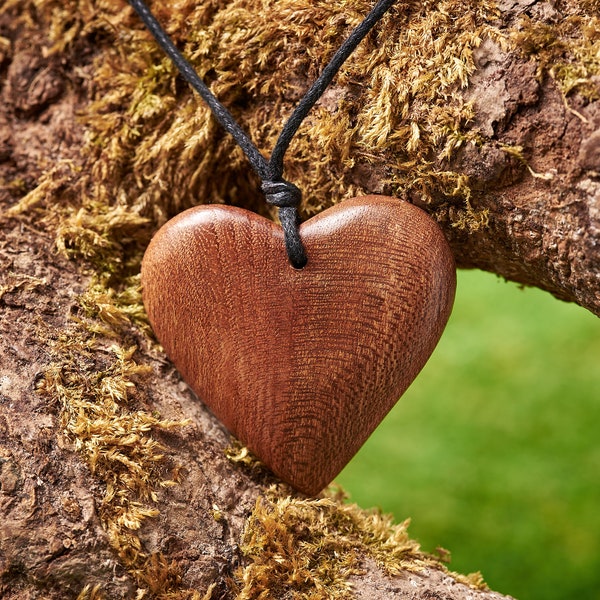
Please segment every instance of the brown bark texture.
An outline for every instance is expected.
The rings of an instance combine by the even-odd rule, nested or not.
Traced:
[[[348,513],[338,498],[305,499],[280,483],[234,444],[225,430],[185,385],[150,334],[137,298],[123,282],[135,279],[147,233],[137,234],[152,218],[142,212],[124,223],[120,204],[98,210],[106,229],[90,226],[93,198],[105,173],[101,153],[127,143],[94,136],[94,126],[110,113],[115,132],[128,117],[110,112],[123,99],[105,90],[120,85],[119,73],[102,92],[106,105],[98,110],[98,72],[117,62],[131,30],[151,44],[124,2],[33,2],[6,0],[0,7],[0,507],[0,597],[7,600],[47,598],[322,598],[501,599],[472,579],[451,574],[434,558],[421,553],[401,530],[357,510]],[[416,186],[390,188],[388,155],[348,167],[347,155],[335,154],[332,164],[348,174],[338,179],[345,190],[402,195],[432,214],[444,229],[459,266],[489,270],[514,281],[539,287],[600,315],[600,75],[593,60],[577,70],[573,65],[587,56],[578,43],[584,38],[597,54],[597,33],[585,27],[597,5],[501,0],[492,27],[501,34],[514,31],[514,44],[488,34],[471,48],[472,68],[451,93],[471,108],[462,131],[465,139],[446,154],[431,146],[427,160],[436,172],[462,174],[469,187],[457,203],[447,191],[421,195]],[[215,126],[203,140],[218,157],[234,157],[239,190],[253,183],[243,159],[229,149],[225,138]],[[320,107],[358,107],[361,84],[345,79],[324,98]],[[181,82],[172,83],[172,111],[183,110],[193,97]],[[403,117],[415,143],[425,135],[416,118],[420,106],[411,105]],[[214,26],[228,2],[205,3],[201,20]],[[133,162],[110,171],[113,184],[131,185]],[[311,68],[285,74],[302,90],[315,74]],[[72,15],[62,20],[63,45],[56,43],[59,14],[67,3]],[[399,26],[407,28],[418,4],[408,2]],[[312,546],[319,548],[310,567],[298,567]],[[181,2],[182,21],[195,15],[192,2]],[[274,88],[264,86],[261,99],[269,111]],[[177,195],[175,174],[162,193]],[[169,18],[170,7],[156,3],[161,19]],[[335,576],[320,580],[316,570],[331,569]],[[554,30],[571,18],[572,30]],[[154,119],[152,127],[161,128],[165,120]],[[142,190],[151,177],[135,182]],[[471,3],[473,15],[484,4]]]

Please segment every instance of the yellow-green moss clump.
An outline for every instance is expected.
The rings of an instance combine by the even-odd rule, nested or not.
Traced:
[[[106,255],[135,229],[140,245],[147,241],[148,227],[142,237],[143,219],[150,219],[150,230],[184,208],[197,203],[226,202],[266,211],[255,180],[242,153],[211,117],[206,105],[179,79],[176,71],[128,8],[116,1],[93,5],[83,0],[40,0],[37,10],[48,14],[55,52],[66,52],[81,36],[114,37],[100,52],[91,78],[95,97],[82,114],[88,137],[84,172],[75,178],[62,172],[51,177],[69,177],[69,185],[51,189],[46,182],[43,196],[53,192],[77,205],[62,225],[61,244],[88,257]],[[398,195],[416,194],[422,201],[438,203],[450,202],[467,211],[470,192],[467,177],[443,167],[443,160],[476,135],[467,127],[473,113],[460,94],[474,68],[472,53],[485,37],[503,38],[491,24],[498,15],[492,1],[483,0],[410,1],[398,2],[343,67],[334,84],[303,125],[286,158],[286,176],[303,188],[305,214],[311,215],[340,200],[364,191],[361,175],[366,165],[378,176],[370,188],[385,188]],[[158,17],[223,103],[228,106],[267,156],[292,107],[346,35],[371,8],[371,0],[340,0],[328,3],[235,0],[219,11],[213,4],[188,1],[177,4],[177,12],[155,5]],[[27,200],[30,204],[43,198],[39,191]],[[479,217],[472,213],[473,226]]]
[[[352,598],[349,576],[361,574],[360,559],[364,556],[373,556],[382,567],[395,572],[430,565],[436,561],[420,552],[418,544],[408,537],[405,524],[393,526],[389,521],[377,513],[369,513],[329,498],[313,500],[304,500],[280,497],[272,493],[259,499],[247,526],[242,545],[243,552],[249,562],[238,574],[241,584],[237,600],[254,600],[265,598],[308,598],[315,600],[334,598]]]
[[[175,600],[201,599],[197,593],[182,587],[176,565],[170,564],[159,554],[150,555],[143,550],[137,533],[145,519],[157,516],[157,489],[176,485],[176,469],[171,480],[164,477],[163,446],[154,438],[154,432],[182,427],[186,422],[162,420],[149,411],[138,408],[135,401],[137,382],[149,375],[149,368],[134,360],[135,346],[126,348],[116,343],[107,347],[94,335],[95,323],[75,320],[70,328],[56,333],[41,325],[39,335],[47,344],[54,361],[38,384],[38,392],[48,396],[60,405],[62,430],[83,457],[92,472],[104,485],[104,496],[97,510],[111,545],[137,582],[140,593],[151,593],[157,598],[171,598]],[[82,598],[102,598],[101,589],[82,590]]]
[[[519,30],[515,32],[513,38],[519,47],[528,55],[535,59],[538,66],[538,76],[550,75],[555,81],[565,97],[576,92],[591,101],[600,99],[600,87],[597,78],[600,73],[600,7],[596,6],[592,14],[575,14],[551,25],[533,21],[528,17],[523,17],[519,25]]]
[[[353,504],[345,504],[341,495],[315,499],[298,499],[283,495],[272,487],[263,497],[258,499],[255,509],[247,524],[241,547],[248,563],[237,572],[239,588],[236,600],[260,600],[268,598],[279,598],[323,600],[352,598],[352,588],[349,578],[364,572],[363,559],[369,559],[375,562],[381,570],[391,576],[421,570],[427,567],[444,569],[440,559],[420,550],[419,544],[410,538],[407,532],[408,521],[395,525],[390,517],[375,510],[366,511]],[[468,577],[456,576],[465,584],[478,589],[487,589],[478,573]]]

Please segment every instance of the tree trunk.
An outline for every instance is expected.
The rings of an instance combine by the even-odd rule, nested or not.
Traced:
[[[187,388],[152,337],[141,303],[138,274],[142,253],[156,227],[183,208],[202,202],[226,202],[265,212],[245,159],[177,75],[123,1],[8,0],[0,9],[0,332],[0,595],[4,598],[291,598],[486,598],[500,598],[477,580],[449,573],[439,558],[422,553],[403,525],[347,504],[334,492],[306,499],[278,481],[236,443]],[[350,60],[302,128],[286,163],[286,176],[303,188],[305,217],[350,195],[382,192],[411,200],[437,218],[450,242],[459,266],[483,268],[524,284],[536,286],[600,314],[600,128],[597,6],[591,0],[553,5],[535,2],[399,2]],[[178,43],[267,154],[282,121],[346,32],[367,12],[371,2],[342,0],[323,6],[253,0],[203,3],[181,0],[175,8],[155,2],[158,15]]]

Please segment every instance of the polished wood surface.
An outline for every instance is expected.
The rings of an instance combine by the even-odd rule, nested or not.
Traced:
[[[206,204],[189,210],[172,219],[155,235],[143,259],[142,276],[144,302],[156,335],[183,377],[208,408],[277,475],[305,494],[316,494],[342,470],[420,371],[436,345],[450,314],[455,290],[455,269],[452,254],[437,224],[420,209],[397,199],[368,195],[343,202],[304,222],[300,231],[310,261],[303,270],[294,270],[287,261],[281,228],[269,220],[240,208]]]

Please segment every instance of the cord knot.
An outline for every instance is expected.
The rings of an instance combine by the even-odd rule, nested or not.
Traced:
[[[279,218],[284,234],[285,244],[288,257],[293,267],[297,269],[302,269],[307,263],[307,256],[299,234],[299,218],[297,208],[300,204],[302,195],[300,189],[292,183],[284,180],[280,178],[276,180],[264,180],[262,183],[262,190],[268,203],[278,207]]]
[[[265,195],[267,203],[282,208],[297,208],[300,204],[302,197],[301,191],[295,184],[282,179],[273,181],[269,180],[262,182],[262,190]]]

